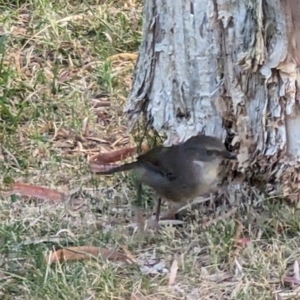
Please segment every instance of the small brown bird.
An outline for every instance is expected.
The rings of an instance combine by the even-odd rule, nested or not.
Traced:
[[[215,190],[220,179],[220,164],[223,159],[235,159],[236,155],[226,150],[221,140],[214,137],[203,135],[198,135],[190,138],[183,143],[168,147],[158,146],[139,156],[135,162],[125,164],[105,171],[97,172],[99,174],[111,174],[119,172],[132,170],[136,175],[138,181],[153,188],[160,197],[175,204],[177,208],[183,205],[197,197],[211,192]]]

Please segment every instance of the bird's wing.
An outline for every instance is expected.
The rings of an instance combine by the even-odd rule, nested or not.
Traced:
[[[154,148],[148,152],[138,157],[138,160],[144,163],[149,168],[154,171],[155,171],[165,178],[169,180],[173,180],[177,177],[175,176],[176,172],[178,163],[178,158],[182,158],[178,154],[178,146],[175,145],[170,147],[164,147],[162,146]]]

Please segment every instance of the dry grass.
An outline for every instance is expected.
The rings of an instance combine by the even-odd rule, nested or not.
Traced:
[[[299,232],[300,216],[296,208],[288,207],[277,200],[236,192],[229,200],[213,209],[204,205],[187,215],[183,226],[164,226],[159,234],[150,233],[142,240],[126,226],[132,220],[130,204],[135,195],[133,186],[124,175],[90,179],[86,157],[98,152],[123,147],[132,143],[132,138],[127,135],[122,109],[131,85],[131,77],[141,36],[141,4],[137,1],[42,1],[31,0],[19,2],[0,1],[0,136],[0,177],[3,187],[11,181],[35,184],[67,192],[77,188],[68,204],[40,202],[15,195],[7,196],[2,193],[0,207],[0,299],[290,299],[299,299],[299,272],[297,262],[300,256],[299,246],[300,242]],[[102,259],[58,264],[49,267],[44,261],[45,252],[56,246],[92,245],[118,250],[125,245],[136,259],[143,262],[154,260],[160,262],[147,274],[146,269],[108,262]],[[168,287],[169,277],[164,271],[170,271],[173,262],[179,266],[172,271],[174,283]],[[202,226],[203,218],[220,220],[206,227]],[[243,246],[239,242],[244,236],[251,241]],[[286,283],[285,276],[293,277],[294,285]],[[234,213],[225,219],[220,217],[234,209]],[[58,232],[60,240],[53,238]]]

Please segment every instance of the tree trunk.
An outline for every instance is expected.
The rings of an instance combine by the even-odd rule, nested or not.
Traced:
[[[256,166],[251,172],[258,169],[260,174],[265,174],[266,181],[280,182],[285,195],[289,195],[291,199],[298,199],[298,184],[297,159],[300,154],[300,124],[297,85],[299,78],[298,67],[300,60],[300,35],[300,1],[296,0],[183,0],[179,1],[167,0],[160,1],[144,0],[144,15],[143,38],[136,67],[132,91],[125,109],[129,116],[129,127],[132,128],[141,114],[145,114],[155,130],[167,135],[166,145],[185,140],[190,136],[200,132],[227,139],[238,152],[239,169],[243,174],[251,166]]]

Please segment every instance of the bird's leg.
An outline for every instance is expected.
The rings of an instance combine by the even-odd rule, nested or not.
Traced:
[[[147,221],[147,225],[148,229],[158,230],[159,228],[160,211],[161,209],[161,198],[159,197],[157,201],[156,211],[156,215],[154,220],[152,217],[152,215]]]
[[[158,230],[159,228],[160,211],[161,209],[161,201],[162,203],[160,196],[157,201],[156,212],[155,220],[154,218],[153,220],[152,215],[147,221],[147,225],[148,229]]]
[[[141,182],[137,181],[137,194],[136,203],[135,203],[137,215],[136,218],[139,229],[143,232],[144,230],[145,221],[142,215],[141,206],[142,208],[142,186]],[[154,221],[151,217],[148,221],[147,224],[147,228],[157,230],[159,225],[159,220],[161,205],[161,198],[158,198],[157,206],[156,211],[156,217]]]
[[[210,199],[209,207],[214,210],[215,207],[214,194],[212,193],[211,192],[209,197]]]
[[[142,186],[141,182],[137,180],[136,182],[136,186],[137,194],[136,200],[134,204],[135,209],[135,216],[136,222],[140,231],[143,232],[144,230],[144,220],[142,206]]]
[[[160,197],[159,197],[157,202],[156,213],[156,222],[159,223],[160,216],[161,206],[161,202],[162,202]]]
[[[142,186],[141,182],[137,181],[136,183],[137,187],[137,194],[136,205],[140,206],[141,208],[142,204]]]

